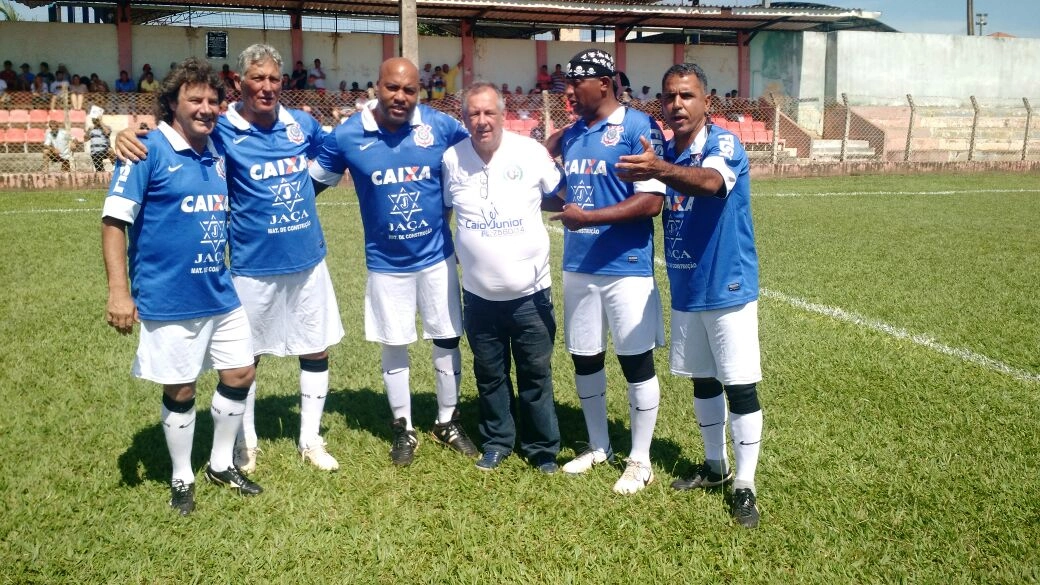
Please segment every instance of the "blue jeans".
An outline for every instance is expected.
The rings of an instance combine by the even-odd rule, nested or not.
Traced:
[[[525,297],[508,301],[490,301],[463,290],[463,302],[465,330],[471,347],[481,420],[478,428],[484,440],[483,449],[510,454],[519,435],[519,452],[535,464],[555,459],[560,447],[560,435],[554,400],[551,364],[556,327],[550,289],[546,289]],[[512,360],[516,365],[516,393],[515,397],[510,373]]]

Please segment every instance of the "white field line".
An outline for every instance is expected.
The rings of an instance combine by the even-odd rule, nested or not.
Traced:
[[[967,349],[948,346],[937,341],[927,334],[917,333],[874,319],[868,318],[840,308],[814,303],[780,292],[760,287],[760,295],[766,298],[780,301],[796,308],[869,329],[887,335],[896,339],[905,340],[938,353],[956,358],[1011,377],[1020,381],[1040,383],[1040,374],[1021,369]],[[549,229],[562,235],[564,229],[550,224]],[[659,257],[655,257],[655,264],[664,267],[666,263]]]
[[[753,193],[752,197],[829,197],[852,196],[870,196],[874,195],[881,196],[893,195],[902,196],[945,195],[968,194],[1018,193],[1039,193],[1040,189],[968,189],[966,190],[907,191],[861,191],[839,192],[803,192]]]

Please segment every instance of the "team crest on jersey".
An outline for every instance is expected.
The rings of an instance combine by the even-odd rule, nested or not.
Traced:
[[[219,156],[215,158],[215,169],[217,173],[220,178],[226,180],[226,168],[225,157]]]
[[[504,178],[509,181],[517,181],[521,180],[523,176],[523,172],[519,165],[514,165],[504,170],[503,175]]]
[[[572,195],[570,202],[580,206],[581,208],[585,209],[594,207],[593,198],[593,187],[590,185],[585,185],[583,181],[577,185],[572,186],[570,190]]]
[[[295,144],[302,144],[305,138],[302,130],[299,124],[295,123],[286,126],[286,136],[289,141]]]
[[[611,147],[617,145],[619,142],[624,130],[623,126],[617,125],[609,125],[607,128],[602,137],[602,143],[604,146]]]
[[[422,208],[418,204],[419,191],[406,191],[403,187],[400,192],[388,194],[388,198],[392,201],[392,208],[389,214],[399,216],[406,222],[410,222],[413,214],[422,212]]]
[[[414,141],[417,146],[425,148],[433,145],[434,139],[431,126],[425,124],[414,127],[412,133]]]

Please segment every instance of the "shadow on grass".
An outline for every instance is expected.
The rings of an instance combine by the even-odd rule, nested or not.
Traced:
[[[341,416],[349,428],[361,430],[389,443],[392,438],[390,427],[391,414],[384,391],[366,387],[354,389],[332,389],[326,401],[325,416]],[[167,482],[172,471],[161,424],[157,423],[142,428],[135,434],[129,447],[117,459],[123,485],[135,486],[147,481]],[[256,402],[256,428],[259,439],[272,440],[287,437],[295,440],[299,432],[299,397],[275,395],[258,398]],[[587,433],[582,411],[574,406],[557,403],[556,408],[561,434],[562,447],[579,453],[584,449]],[[205,465],[209,458],[213,425],[207,405],[200,405],[197,410],[194,448],[192,454],[192,468],[198,470]],[[654,438],[650,457],[660,467],[671,470],[693,468],[696,463],[680,457],[681,447],[671,439]],[[422,431],[431,429],[436,416],[436,396],[428,391],[412,394],[413,422]],[[480,439],[477,430],[479,411],[475,397],[460,399],[459,407],[462,424],[479,445]],[[610,418],[608,425],[609,437],[616,453],[626,452],[630,444],[629,421]]]

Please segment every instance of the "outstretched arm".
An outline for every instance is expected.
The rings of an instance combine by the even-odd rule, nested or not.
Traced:
[[[630,222],[653,217],[659,214],[663,205],[663,198],[653,193],[637,193],[632,196],[612,206],[596,209],[587,210],[578,205],[571,203],[563,205],[561,212],[550,216],[550,220],[561,221],[566,228],[572,231],[595,225],[605,225]]]
[[[651,144],[644,136],[640,138],[644,148],[641,154],[621,156],[615,167],[619,178],[627,182],[632,182],[656,179],[683,194],[695,196],[710,196],[725,195],[723,177],[717,170],[710,168],[690,167],[671,164],[657,157]]]

